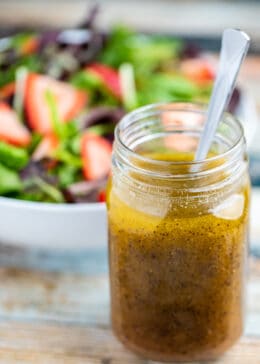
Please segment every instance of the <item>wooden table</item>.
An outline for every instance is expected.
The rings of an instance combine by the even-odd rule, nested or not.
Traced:
[[[96,259],[95,269],[89,265],[93,257],[86,252],[79,252],[71,255],[64,253],[62,257],[58,252],[55,256],[36,252],[20,251],[18,254],[19,262],[30,267],[30,269],[22,269],[6,267],[0,268],[0,363],[42,363],[46,364],[53,363],[130,364],[152,363],[146,360],[139,358],[124,348],[116,339],[111,332],[109,316],[109,293],[107,269],[105,252],[95,253]],[[213,364],[260,364],[260,259],[250,258],[250,273],[248,289],[248,313],[245,336],[224,356]],[[11,252],[10,256],[8,250],[2,248],[0,252],[3,261],[8,262],[8,256],[17,257],[17,253]],[[42,271],[33,269],[41,261]],[[65,265],[55,264],[60,259]],[[65,262],[71,261],[70,268]]]

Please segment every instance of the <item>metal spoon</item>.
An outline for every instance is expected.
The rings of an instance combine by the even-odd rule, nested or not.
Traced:
[[[250,40],[249,36],[244,31],[233,29],[227,29],[223,31],[220,59],[220,64],[207,111],[206,120],[196,153],[195,158],[196,161],[203,160],[206,158],[214,137],[218,125],[221,119],[232,94],[240,67],[248,51]]]

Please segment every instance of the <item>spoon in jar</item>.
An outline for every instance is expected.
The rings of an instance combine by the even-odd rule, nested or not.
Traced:
[[[249,36],[244,31],[233,29],[226,29],[223,33],[222,39],[219,68],[217,74],[209,104],[206,116],[206,120],[204,126],[199,142],[198,148],[195,155],[195,161],[204,160],[208,153],[219,123],[227,106],[233,91],[240,67],[248,51],[250,40]]]

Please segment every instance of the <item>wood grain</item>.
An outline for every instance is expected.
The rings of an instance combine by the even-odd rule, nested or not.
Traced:
[[[124,348],[113,335],[109,326],[109,301],[108,278],[105,274],[93,276],[75,273],[56,273],[21,270],[10,268],[0,268],[0,363],[59,363],[128,364],[147,364],[151,362],[138,357]],[[224,356],[213,364],[260,364],[260,260],[252,258],[250,262],[250,275],[248,287],[248,316],[246,332],[246,336]],[[210,364],[214,362],[206,362]]]
[[[59,362],[70,363],[100,363],[105,364],[112,363],[141,364],[150,362],[136,356],[124,348],[114,337],[109,329],[69,326],[22,324],[2,323],[0,326],[0,357],[9,360],[19,360],[19,364],[24,359],[27,363],[34,362],[40,363],[45,361],[45,363]],[[216,363],[226,364],[255,364],[259,363],[260,355],[260,340],[256,339],[244,338],[236,345],[224,356],[217,361],[208,361],[207,364]]]
[[[36,322],[56,322],[64,324],[68,324],[109,327],[109,293],[108,278],[107,274],[95,275],[89,275],[73,273],[65,273],[43,272],[28,270],[22,270],[11,268],[0,268],[0,317],[4,320]],[[248,284],[248,317],[246,329],[246,335],[260,335],[260,267],[259,260],[251,258],[250,265],[251,272]]]
[[[71,273],[59,273],[41,272],[26,270],[21,270],[10,268],[5,269],[3,267],[0,271],[0,317],[19,321],[21,320],[42,322],[43,321],[52,321],[64,323],[71,323],[85,325],[94,325],[109,326],[109,297],[108,280],[107,275],[93,276]]]

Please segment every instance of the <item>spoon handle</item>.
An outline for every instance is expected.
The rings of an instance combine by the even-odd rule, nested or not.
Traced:
[[[195,158],[196,161],[205,159],[207,155],[211,145],[219,122],[229,101],[232,94],[240,67],[245,57],[249,47],[250,38],[247,34],[240,30],[231,29],[227,29],[223,31],[220,59],[220,64],[207,111],[206,120],[196,153]]]

